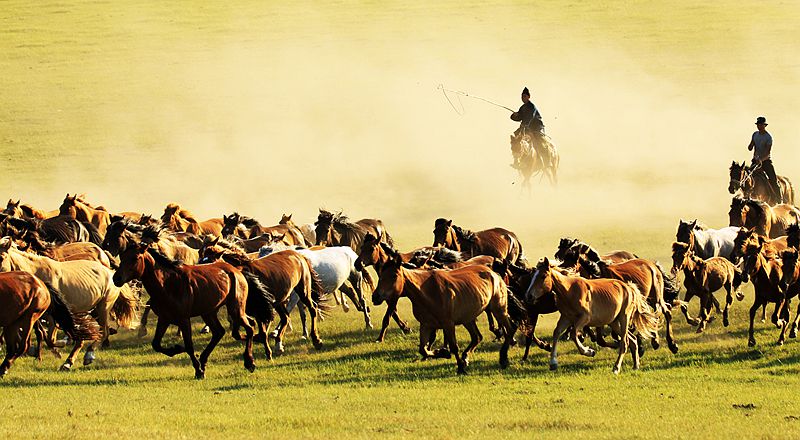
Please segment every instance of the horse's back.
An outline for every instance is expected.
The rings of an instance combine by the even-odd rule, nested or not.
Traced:
[[[34,276],[26,272],[20,271],[13,271],[0,273],[0,327],[6,326],[17,320],[20,316],[26,312],[31,311],[43,312],[49,305],[49,296],[43,282]]]

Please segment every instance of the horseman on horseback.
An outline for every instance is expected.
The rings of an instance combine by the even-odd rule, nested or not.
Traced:
[[[753,150],[753,156],[751,169],[755,171],[758,168],[766,174],[769,188],[775,200],[782,201],[781,190],[774,169],[771,159],[772,137],[766,130],[767,123],[765,117],[759,116],[756,121],[757,131],[753,133],[747,150]]]
[[[520,122],[520,126],[514,133],[514,138],[519,138],[524,135],[530,136],[532,146],[541,157],[544,158],[549,156],[543,147],[544,143],[544,126],[541,115],[537,108],[530,100],[530,92],[526,86],[522,92],[521,97],[523,104],[518,111],[511,114],[510,118],[514,121]],[[520,165],[521,151],[514,151],[514,148],[520,150],[520,143],[513,143],[512,149],[512,153],[514,157],[514,163],[512,167],[519,169]]]

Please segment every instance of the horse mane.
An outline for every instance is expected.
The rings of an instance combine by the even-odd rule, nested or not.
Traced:
[[[796,223],[792,223],[787,226],[785,230],[786,230],[787,236],[790,235],[800,235],[800,224]]]
[[[145,227],[141,231],[141,239],[144,241],[148,241],[152,243],[156,243],[161,240],[161,234],[163,230],[160,226],[150,225]]]
[[[239,253],[231,250],[227,250],[220,256],[223,260],[235,266],[248,266],[253,261],[250,257],[243,253]]]
[[[338,242],[343,245],[362,243],[367,232],[367,229],[356,223],[350,222],[347,216],[339,212],[333,219],[332,223],[332,227],[338,231],[342,236]]]
[[[147,252],[152,256],[156,263],[156,264],[164,267],[170,270],[176,270],[182,267],[183,263],[178,260],[173,260],[167,257],[155,248],[147,247]]]
[[[253,218],[245,216],[240,216],[240,220],[239,222],[248,228],[258,227],[262,227],[261,226],[260,222]]]
[[[695,223],[694,230],[700,230],[705,231],[709,229],[706,225],[702,223],[697,220],[695,220]]]
[[[317,220],[314,224],[323,223],[332,223],[335,217],[341,214],[342,213],[336,214],[321,208],[319,210],[319,214]]]
[[[40,222],[40,220],[32,218],[28,219],[20,218],[9,216],[6,220],[10,225],[17,229],[36,230]]]
[[[23,236],[23,241],[25,241],[33,251],[47,256],[52,257],[55,246],[54,244],[41,239],[38,233],[34,230],[28,230]]]
[[[215,236],[209,235],[205,235],[203,238],[203,246],[207,246],[211,244],[211,242],[217,240],[215,244],[226,250],[243,254],[246,254],[246,252],[240,244],[228,239],[224,238],[219,238],[219,241]]]
[[[767,219],[767,209],[765,209],[770,207],[764,202],[758,200],[752,199],[748,199],[744,201],[744,206],[747,206],[755,212],[759,224],[766,223]]]
[[[583,269],[585,269],[591,277],[601,278],[602,276],[601,264],[605,263],[601,261],[593,261],[586,258],[579,259],[579,263]]]
[[[463,261],[463,258],[461,252],[456,251],[442,247],[438,247],[433,251],[432,255],[432,259],[438,262],[447,264],[450,263],[454,263]]]
[[[460,241],[473,242],[477,239],[475,233],[467,229],[460,227],[456,225],[452,225],[457,237]]]

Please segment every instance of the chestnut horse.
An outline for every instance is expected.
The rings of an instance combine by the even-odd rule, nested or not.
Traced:
[[[745,162],[739,164],[733,160],[729,170],[729,178],[730,178],[728,190],[730,194],[735,194],[739,190],[744,198],[751,198],[765,202],[771,205],[783,203],[794,204],[794,190],[791,181],[784,176],[776,176],[781,193],[781,200],[776,199],[770,189],[766,174],[761,170],[747,166]]]
[[[515,264],[524,264],[524,256],[522,247],[520,242],[514,233],[502,228],[495,228],[474,232],[453,225],[453,221],[442,218],[438,218],[435,222],[433,247],[440,246],[461,252],[465,257],[470,258],[479,255],[486,255]]]
[[[502,279],[488,267],[480,265],[451,270],[425,270],[405,268],[399,254],[390,251],[389,260],[380,268],[378,286],[373,294],[373,304],[378,305],[385,301],[396,301],[402,296],[406,296],[411,300],[413,314],[420,323],[420,334],[419,351],[424,359],[436,356],[429,348],[431,335],[438,329],[442,329],[451,354],[456,358],[458,374],[465,374],[470,355],[483,338],[476,324],[476,318],[487,310],[491,312],[504,331],[505,339],[500,350],[500,366],[505,369],[509,364],[508,350],[515,331],[508,316],[507,307],[508,294],[506,286]],[[463,325],[470,334],[471,340],[463,353],[459,352],[455,331],[456,325]]]
[[[545,258],[536,265],[536,271],[527,290],[526,297],[529,301],[536,301],[553,291],[560,316],[554,331],[549,365],[551,370],[558,369],[557,354],[557,343],[563,333],[572,327],[571,338],[582,355],[592,357],[596,354],[595,350],[584,346],[578,336],[578,331],[586,326],[597,327],[597,334],[601,334],[602,327],[609,325],[620,337],[618,357],[611,372],[618,375],[629,344],[633,345],[631,352],[633,360],[633,369],[639,369],[639,356],[636,339],[628,327],[633,327],[642,337],[655,338],[659,327],[658,317],[652,310],[635,284],[614,279],[604,279],[590,280],[577,276],[564,275],[550,265],[549,259]]]
[[[297,293],[301,301],[309,311],[311,319],[311,340],[316,350],[322,349],[322,343],[317,330],[317,318],[320,312],[326,308],[322,303],[324,299],[324,290],[308,258],[292,250],[286,250],[274,253],[261,258],[254,259],[232,248],[226,249],[216,244],[204,248],[202,262],[211,262],[221,259],[244,271],[256,275],[274,296],[274,307],[280,317],[274,351],[276,356],[284,353],[283,337],[288,323],[288,302],[293,292]],[[271,320],[259,320],[259,341],[263,337],[268,359],[272,354],[267,343],[267,337]]]
[[[797,294],[799,285],[795,283],[787,286],[786,291],[781,288],[783,280],[783,261],[777,258],[767,259],[762,237],[758,242],[749,244],[745,249],[742,278],[745,283],[752,278],[755,295],[753,304],[750,310],[750,324],[748,334],[748,347],[756,346],[756,341],[754,337],[754,319],[758,308],[764,306],[768,303],[776,303],[776,309],[772,317],[772,322],[782,329],[777,344],[783,344],[789,319],[787,301]]]
[[[687,290],[683,301],[672,301],[676,305],[680,305],[681,309],[690,325],[697,326],[697,333],[702,333],[710,319],[713,305],[719,313],[719,303],[713,296],[714,292],[724,288],[726,292],[725,306],[723,312],[723,324],[726,328],[729,324],[728,312],[733,299],[733,291],[741,301],[743,298],[740,288],[742,282],[741,273],[728,259],[720,257],[713,257],[706,259],[700,258],[693,253],[685,243],[675,242],[673,246],[673,268],[684,272]],[[700,300],[700,314],[699,319],[692,319],[688,312],[688,303],[693,296],[698,296]]]
[[[0,378],[6,375],[15,359],[22,355],[28,350],[31,331],[38,320],[46,313],[63,329],[72,340],[95,340],[100,338],[99,325],[87,314],[74,314],[66,304],[60,292],[27,272],[13,271],[0,274],[0,327],[2,327],[6,346],[6,355],[0,367]]]
[[[192,213],[182,208],[177,203],[171,203],[166,206],[161,219],[166,228],[176,232],[188,232],[197,235],[202,235],[207,234],[215,236],[221,236],[223,226],[223,222],[221,218],[214,218],[201,222],[197,221]]]
[[[755,231],[755,227],[749,229],[742,227],[737,231],[737,235],[734,241],[734,246],[731,260],[735,265],[739,261],[744,254],[747,245],[756,241],[759,239],[759,234]],[[764,244],[768,259],[769,258],[779,257],[781,252],[788,247],[788,236],[782,236],[774,239],[766,239]],[[792,227],[798,228],[795,224],[790,224],[787,228],[787,235],[789,231]]]
[[[662,267],[656,262],[640,258],[612,264],[598,258],[594,254],[587,257],[582,257],[579,263],[581,267],[581,275],[587,278],[609,278],[634,283],[655,313],[661,313],[666,319],[666,337],[668,347],[673,354],[678,352],[678,346],[674,341],[671,323],[672,321],[671,307],[670,303],[677,297],[678,289],[675,285],[674,280],[666,275]],[[659,348],[658,334],[654,332],[651,344],[654,349]],[[598,332],[598,342],[603,346],[602,334]],[[641,355],[642,347],[639,347]]]
[[[239,214],[235,212],[229,216],[223,216],[223,223],[222,236],[225,237],[232,235],[240,239],[247,240],[259,237],[267,240],[259,245],[255,244],[245,247],[253,250],[248,250],[248,252],[253,252],[258,250],[262,246],[267,245],[275,241],[280,241],[289,246],[309,246],[300,230],[292,224],[286,223],[268,227],[264,227],[256,220]]]
[[[363,219],[359,220],[354,223],[349,221],[348,217],[344,215],[340,212],[336,214],[322,209],[320,209],[317,221],[315,223],[316,245],[335,246],[349,246],[357,253],[359,252],[364,238],[368,233],[380,238],[384,242],[393,247],[393,240],[384,226],[382,221],[378,219]]]
[[[110,223],[110,214],[103,209],[95,208],[88,205],[81,199],[79,199],[77,194],[71,197],[67,194],[59,209],[59,215],[70,215],[82,222],[87,222],[93,225],[98,231],[101,237],[105,235],[106,229]]]
[[[224,328],[218,318],[219,309],[225,304],[232,328],[244,327],[245,333],[244,367],[252,373],[255,369],[252,346],[254,332],[247,316],[248,310],[259,319],[268,319],[271,313],[272,299],[269,293],[258,284],[249,281],[242,272],[224,261],[201,265],[185,265],[167,258],[146,243],[133,242],[120,254],[120,267],[113,276],[114,285],[121,286],[133,280],[141,280],[149,294],[151,307],[158,317],[152,346],[155,351],[171,357],[184,352],[188,354],[194,367],[196,379],[203,379],[210,354],[225,334]],[[199,315],[211,330],[211,339],[198,359],[194,351],[190,318]],[[162,338],[170,324],[177,325],[182,333],[184,344],[166,348],[161,345]]]
[[[790,224],[797,223],[800,218],[800,209],[788,204],[782,204],[771,206],[763,202],[756,200],[733,197],[729,214],[730,226],[750,228],[755,228],[756,233],[772,238],[776,238],[786,235],[786,229]]]

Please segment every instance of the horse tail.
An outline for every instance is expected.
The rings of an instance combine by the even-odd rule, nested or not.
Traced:
[[[664,285],[663,294],[664,301],[669,304],[678,297],[679,291],[679,286],[678,288],[676,277],[671,275],[667,274],[662,266],[658,262],[654,262],[657,269],[661,274],[663,278]]]
[[[318,275],[314,269],[309,259],[301,254],[303,259],[305,268],[308,272],[309,287],[310,289],[311,298],[319,314],[323,316],[327,316],[329,311],[333,308],[329,303],[329,297],[326,292]]]
[[[139,322],[138,313],[138,296],[128,284],[124,284],[119,290],[119,294],[112,307],[112,311],[119,325],[125,328],[130,329],[137,327]]]
[[[260,280],[256,275],[250,272],[242,272],[247,282],[248,290],[248,294],[246,304],[246,313],[251,316],[255,317],[259,322],[266,323],[274,320],[274,305],[275,299],[273,295],[268,289]]]
[[[61,293],[49,284],[45,283],[50,295],[50,305],[48,312],[65,333],[66,333],[74,340],[92,341],[100,339],[101,333],[99,325],[88,313],[78,314],[73,313],[64,300]]]
[[[375,280],[374,279],[369,271],[365,268],[361,270],[362,276],[364,280],[370,288],[370,292],[373,292],[376,288]]]
[[[630,323],[641,336],[647,338],[653,338],[657,336],[657,332],[660,326],[660,321],[658,316],[649,305],[637,286],[633,283],[629,282],[627,285],[630,301],[633,305],[633,309],[630,318]]]
[[[104,249],[101,251],[104,252],[107,257],[109,261],[109,265],[110,269],[115,270],[119,269],[119,265],[116,258],[108,251]]]
[[[527,259],[524,253],[524,251],[521,243],[518,238],[514,235],[514,241],[515,241],[518,248],[519,248],[519,252],[515,262],[515,264],[520,265],[524,267],[527,267]]]
[[[516,327],[521,328],[524,326],[528,318],[528,312],[525,305],[511,290],[507,288],[508,295],[508,305],[507,310],[510,320]]]

